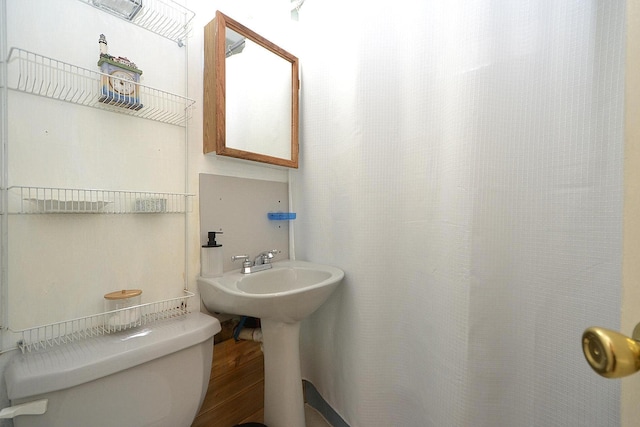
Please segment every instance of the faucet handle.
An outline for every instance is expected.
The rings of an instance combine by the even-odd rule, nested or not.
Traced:
[[[252,265],[252,263],[250,259],[249,260],[249,255],[245,255],[236,255],[231,257],[232,261],[235,261],[240,259],[244,260],[243,263],[243,267],[251,267]]]
[[[262,252],[258,255],[254,261],[254,265],[257,265],[270,264],[271,260],[274,258],[275,254],[279,253],[280,251],[276,249],[272,249],[274,250],[270,250]]]

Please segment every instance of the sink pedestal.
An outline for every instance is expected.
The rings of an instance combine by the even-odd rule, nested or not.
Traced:
[[[304,405],[300,364],[299,340],[300,322],[288,323],[266,319],[261,319],[261,324],[263,336],[265,383],[264,408],[264,423],[270,427],[305,427]]]

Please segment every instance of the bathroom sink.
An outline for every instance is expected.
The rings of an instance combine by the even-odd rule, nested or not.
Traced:
[[[265,381],[264,402],[264,420],[267,425],[276,427],[305,426],[299,347],[300,321],[318,309],[327,299],[344,278],[343,271],[334,267],[303,261],[279,261],[272,264],[271,269],[245,274],[238,270],[232,271],[215,278],[198,278],[198,286],[204,306],[211,312],[243,315],[260,318],[264,358]]]
[[[344,275],[343,271],[334,267],[303,261],[280,261],[272,264],[272,269],[243,275],[238,269],[218,277],[210,278],[199,277],[198,286],[204,306],[211,312],[243,315],[289,323],[298,322],[317,310],[326,300],[340,283]]]

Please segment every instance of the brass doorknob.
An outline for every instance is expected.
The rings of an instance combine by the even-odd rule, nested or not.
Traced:
[[[607,378],[620,378],[634,373],[640,370],[640,341],[637,340],[640,336],[640,323],[634,330],[633,338],[628,337],[618,332],[604,328],[596,327],[591,327],[585,330],[582,337],[582,342],[583,352],[587,361],[594,371],[600,375]]]

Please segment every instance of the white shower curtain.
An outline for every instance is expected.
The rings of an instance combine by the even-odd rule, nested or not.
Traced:
[[[301,168],[291,174],[293,206],[299,215],[294,224],[296,257],[343,267],[347,278],[331,299],[303,324],[301,343],[303,374],[351,427],[485,427],[619,426],[619,382],[600,378],[589,369],[581,352],[580,333],[593,324],[619,328],[621,289],[624,1],[514,0],[410,0],[403,2],[308,0],[300,12],[302,80]]]

